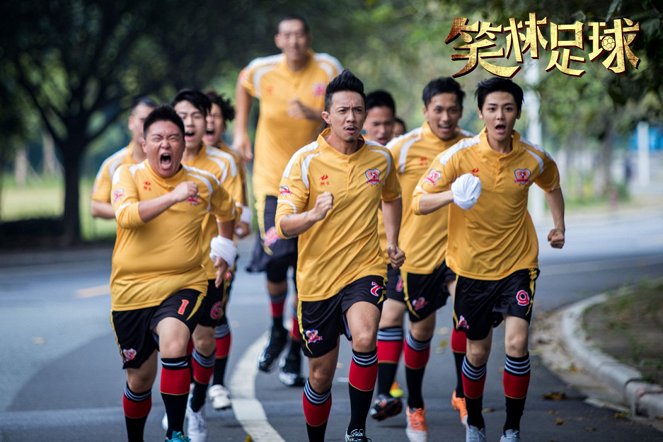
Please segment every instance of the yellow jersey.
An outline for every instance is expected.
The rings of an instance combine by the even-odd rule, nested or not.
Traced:
[[[461,140],[473,136],[471,133],[458,129],[456,136],[451,140],[445,141],[436,136],[432,131],[427,121],[422,126],[407,133],[391,141],[387,146],[391,150],[403,195],[403,211],[399,239],[399,246],[405,253],[407,259],[402,268],[409,273],[430,274],[442,263],[446,256],[448,219],[446,206],[435,213],[416,217],[411,208],[412,196],[416,186],[436,156]]]
[[[297,99],[307,106],[321,112],[324,107],[324,97],[327,84],[343,70],[337,59],[329,55],[310,52],[308,64],[300,71],[291,71],[287,66],[285,55],[281,54],[254,59],[241,73],[240,80],[242,85],[250,95],[260,100],[260,108],[255,140],[253,174],[254,192],[258,195],[278,195],[279,183],[283,170],[294,152],[300,147],[313,141],[322,126],[322,120],[318,121],[293,117],[288,114],[288,109],[292,101]]]
[[[238,168],[232,156],[222,151],[217,148],[203,145],[194,160],[183,164],[211,173],[220,183],[223,188],[233,199],[238,209],[236,212],[241,214],[241,206],[236,199],[237,196],[242,197],[242,190],[241,181]],[[210,240],[219,233],[215,217],[209,213],[202,224],[202,240],[203,256],[208,257],[211,250]],[[203,259],[208,279],[216,279],[216,270],[211,259]]]
[[[213,175],[208,172],[183,165],[175,175],[164,179],[154,172],[145,159],[141,164],[120,166],[113,177],[111,198],[117,221],[117,235],[112,257],[111,286],[111,306],[114,311],[131,310],[156,306],[173,293],[186,288],[197,290],[204,294],[207,287],[207,278],[202,259],[209,260],[209,256],[203,256],[201,226],[209,212],[223,221],[234,219],[235,215],[234,202]],[[138,206],[141,201],[150,200],[171,192],[176,186],[185,181],[193,181],[198,185],[199,197],[175,204],[152,220],[146,223],[139,217]]]
[[[324,137],[330,132],[326,128],[316,141],[298,150],[285,168],[281,182],[276,215],[276,227],[279,237],[285,237],[280,227],[280,219],[287,215],[305,212],[313,208],[318,196],[325,191],[333,194],[333,206],[324,219],[299,236],[298,245],[297,284],[299,300],[314,301],[327,299],[335,295],[344,287],[360,278],[371,275],[381,275],[386,278],[386,266],[380,250],[377,231],[377,212],[382,200],[391,201],[400,198],[401,194],[390,153],[384,146],[359,139],[361,145],[357,151],[349,155],[342,154],[328,144]]]
[[[95,178],[91,199],[97,201],[107,203],[111,203],[111,196],[112,178],[115,172],[120,165],[125,164],[130,165],[134,164],[133,153],[135,149],[141,149],[141,146],[131,141],[130,144],[116,152],[104,160]]]
[[[534,182],[545,191],[550,192],[560,188],[559,172],[555,162],[546,151],[524,140],[514,131],[512,139],[512,150],[508,153],[498,153],[488,145],[485,128],[479,135],[463,140],[437,157],[419,182],[415,191],[412,207],[415,212],[419,213],[419,198],[426,193],[436,193],[444,190],[461,175],[471,173],[481,179],[482,191],[475,206],[466,211],[453,204],[449,205],[449,232],[446,261],[449,267],[461,276],[483,280],[499,280],[518,270],[538,267],[538,242],[533,223],[527,209],[528,190]]]
[[[231,195],[238,205],[244,206],[248,205],[244,191],[246,183],[246,169],[242,159],[238,152],[222,141],[219,146],[213,146],[215,147],[223,152],[232,156],[238,171],[240,184],[238,191],[233,187],[235,193],[231,193]]]

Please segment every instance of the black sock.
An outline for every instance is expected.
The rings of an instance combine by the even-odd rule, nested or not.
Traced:
[[[462,381],[462,369],[463,361],[465,357],[465,353],[457,353],[453,353],[454,358],[455,366],[456,371],[457,383],[455,391],[456,393],[456,397],[460,398],[464,397],[464,393]]]

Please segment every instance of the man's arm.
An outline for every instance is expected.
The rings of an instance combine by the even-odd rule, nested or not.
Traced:
[[[562,248],[565,243],[565,223],[564,219],[565,205],[561,188],[558,188],[550,192],[545,192],[545,198],[550,209],[553,220],[554,228],[548,233],[548,240],[552,248]]]
[[[298,214],[292,214],[286,215],[281,218],[276,220],[279,224],[280,230],[283,235],[288,238],[297,236],[311,228],[316,223],[322,220],[331,209],[333,205],[333,195],[329,192],[324,192],[317,197],[315,205],[311,210]]]
[[[250,161],[253,157],[248,131],[248,120],[252,97],[242,84],[242,75],[240,74],[237,79],[235,104],[236,116],[234,126],[233,148],[240,153],[244,161]]]
[[[146,223],[152,220],[164,212],[173,205],[179,202],[184,201],[191,197],[194,197],[198,195],[198,189],[196,184],[190,180],[179,184],[173,191],[156,198],[149,200],[140,201],[138,205],[138,214],[142,221]]]
[[[398,247],[398,242],[402,213],[402,199],[400,198],[390,201],[382,201],[383,222],[385,227],[385,231],[387,239],[387,253],[394,268],[399,268],[403,263],[405,259],[405,256],[402,250]]]
[[[433,212],[453,202],[454,199],[451,190],[437,193],[420,193],[422,194],[415,193],[412,203],[412,208],[415,214],[420,215],[425,215]]]
[[[91,213],[92,217],[96,218],[107,219],[115,219],[115,213],[113,209],[112,204],[108,202],[103,202],[95,200],[91,200]]]

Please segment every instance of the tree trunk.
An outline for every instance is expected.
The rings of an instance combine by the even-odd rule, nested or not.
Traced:
[[[80,166],[82,155],[84,148],[83,142],[77,140],[73,137],[69,137],[69,139],[65,141],[66,149],[59,147],[63,158],[64,180],[64,202],[63,225],[64,231],[62,240],[64,245],[73,245],[81,242],[81,237],[79,184],[80,174]]]
[[[42,140],[43,146],[42,150],[43,154],[42,163],[42,174],[45,176],[55,176],[59,175],[60,171],[60,167],[57,159],[55,153],[55,148],[53,139],[51,135],[46,131],[42,131]]]
[[[21,146],[16,152],[15,156],[14,167],[14,176],[17,187],[22,187],[26,185],[27,181],[29,167],[29,163],[27,151],[27,146]]]

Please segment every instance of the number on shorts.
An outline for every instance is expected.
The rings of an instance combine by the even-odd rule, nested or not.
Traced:
[[[190,301],[185,299],[184,298],[181,302],[181,305],[179,309],[178,310],[178,314],[183,315],[184,315],[185,312],[188,305]]]

